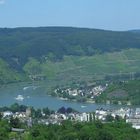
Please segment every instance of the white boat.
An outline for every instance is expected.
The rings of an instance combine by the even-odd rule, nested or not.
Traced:
[[[24,99],[25,98],[21,95],[19,95],[16,97],[14,98],[19,101],[23,101]]]
[[[26,90],[31,87],[24,87],[23,90]]]
[[[82,105],[81,108],[85,108],[87,106]]]
[[[40,86],[26,86],[28,87],[23,87],[23,89],[24,91],[30,88],[34,90],[35,90]]]

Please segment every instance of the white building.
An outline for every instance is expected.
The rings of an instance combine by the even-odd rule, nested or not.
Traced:
[[[7,111],[3,112],[3,118],[12,116],[14,114],[10,111]]]

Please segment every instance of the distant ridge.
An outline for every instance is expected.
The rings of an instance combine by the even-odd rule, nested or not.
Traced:
[[[49,56],[51,55],[55,61],[62,59],[64,55],[84,56],[88,56],[97,54],[101,54],[105,52],[112,52],[119,51],[124,49],[133,48],[140,48],[140,34],[135,34],[131,32],[127,31],[110,31],[95,29],[80,28],[68,27],[24,27],[22,28],[0,28],[0,58],[2,58],[8,62],[11,66],[17,69],[21,68],[27,61],[29,57],[34,57],[38,59],[39,59],[43,56]]]
[[[81,80],[87,81],[91,79],[99,79],[110,78],[110,74],[118,76],[118,74],[130,78],[129,73],[139,74],[140,61],[140,34],[132,31],[111,31],[96,29],[79,28],[69,27],[24,27],[22,28],[0,28],[0,84],[5,84],[15,82],[24,81],[28,81],[30,77],[37,80],[42,79],[60,79],[65,83],[70,81]]]
[[[135,29],[137,30],[129,30],[129,32],[138,33],[140,33],[140,29]]]

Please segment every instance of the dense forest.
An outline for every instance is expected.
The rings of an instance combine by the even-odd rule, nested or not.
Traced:
[[[123,123],[124,122],[117,122],[113,123],[103,124],[97,121],[98,122],[92,123],[79,123],[71,124],[70,122],[66,122],[60,126],[55,125],[46,127],[47,126],[37,126],[33,127],[31,131],[30,130],[30,135],[28,136],[29,140],[31,139],[38,140],[36,139],[57,140],[79,140],[113,140],[138,140],[140,136],[139,130],[134,130],[136,129],[131,128],[131,125]]]
[[[0,80],[0,84],[23,81],[29,79],[29,75],[36,77],[36,75],[43,77],[43,79],[55,77],[57,76],[65,78],[70,76],[70,78],[65,80],[69,82],[72,78],[79,79],[80,76],[82,79],[97,78],[101,75],[102,80],[106,75],[114,73],[117,74],[121,71],[125,73],[134,72],[139,72],[139,62],[140,50],[139,52],[140,44],[140,34],[136,31],[129,31],[121,32],[111,31],[92,29],[81,28],[63,27],[37,27],[35,28],[0,28],[0,73],[1,77]]]
[[[0,31],[0,57],[7,61],[13,68],[20,69],[27,61],[29,57],[32,57],[40,59],[44,56],[45,57],[46,56],[53,60],[58,60],[62,59],[64,55],[74,55],[78,56],[100,54],[100,53],[109,52],[119,51],[123,49],[134,48],[140,48],[140,34],[137,34],[133,32],[121,32],[109,31],[93,29],[80,28],[62,27],[40,27],[36,28],[12,28],[14,29],[6,28],[1,28]]]
[[[45,126],[47,125],[41,125],[37,124],[35,125],[31,128],[26,128],[24,133],[20,133],[14,132],[11,131],[11,126],[14,124],[9,124],[8,121],[2,120],[0,120],[0,139],[3,140],[15,139],[30,140],[139,140],[140,136],[140,131],[132,128],[130,124],[126,124],[125,122],[121,121],[122,122],[117,122],[102,124],[102,123],[98,121],[90,123],[74,123],[67,121],[62,123],[64,124],[60,125],[51,125]]]

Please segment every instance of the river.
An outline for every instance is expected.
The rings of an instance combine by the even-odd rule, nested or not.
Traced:
[[[63,106],[66,107],[71,107],[76,110],[80,112],[87,112],[94,111],[98,108],[113,109],[119,108],[123,106],[117,105],[111,105],[101,104],[83,103],[79,103],[77,102],[60,100],[59,98],[52,97],[47,95],[46,92],[45,87],[41,85],[35,85],[27,83],[19,83],[17,84],[11,84],[4,86],[3,85],[0,89],[0,106],[9,106],[12,104],[17,103],[29,106],[33,106],[35,108],[42,108],[47,107],[51,109],[56,110]],[[21,96],[25,98],[24,99],[19,101],[20,100],[16,100],[16,97],[19,95],[23,95]]]

